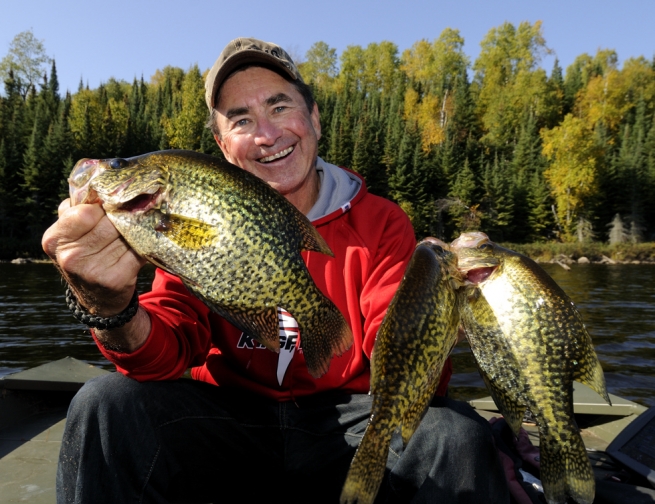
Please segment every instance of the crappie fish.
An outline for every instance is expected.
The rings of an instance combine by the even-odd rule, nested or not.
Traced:
[[[300,254],[301,250],[310,250],[332,255],[328,245],[304,215],[269,185],[246,171],[211,156],[189,151],[173,150],[151,153],[126,159],[82,160],[76,164],[69,179],[72,204],[100,202],[114,226],[136,252],[159,267],[181,278],[188,289],[211,309],[273,351],[279,352],[279,326],[277,308],[282,307],[294,316],[299,325],[303,352],[310,375],[318,377],[327,372],[331,356],[343,354],[352,344],[352,333],[340,311],[315,285]]]
[[[374,396],[371,414],[366,430],[351,464],[340,498],[342,504],[352,503],[367,504],[374,501],[383,478],[392,434],[400,427],[403,441],[406,445],[418,426],[437,388],[445,361],[457,340],[459,319],[456,308],[456,289],[459,284],[459,277],[456,267],[456,257],[442,247],[447,245],[429,237],[417,245],[402,281],[390,305],[378,332],[371,358],[371,392]]]
[[[591,339],[574,304],[559,286],[531,259],[495,244],[483,233],[463,233],[450,247],[458,257],[458,267],[465,276],[467,286],[461,289],[458,303],[463,327],[484,380],[501,412],[517,435],[526,409],[532,413],[539,428],[540,440],[540,475],[548,504],[563,504],[569,496],[581,504],[591,504],[594,500],[595,482],[589,459],[573,415],[573,380],[589,386],[610,403],[601,366],[592,345]]]

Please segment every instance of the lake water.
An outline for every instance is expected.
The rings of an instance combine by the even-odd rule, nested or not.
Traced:
[[[556,265],[542,265],[575,302],[591,335],[604,371],[609,392],[635,401],[647,406],[655,406],[655,265],[573,265],[569,272]],[[64,286],[56,269],[50,264],[18,264],[0,263],[0,376],[15,372],[67,356],[71,356],[107,369],[113,368],[100,354],[85,327],[77,322],[67,310],[64,300]],[[456,398],[467,399],[488,395],[476,368],[471,352],[465,342],[455,348],[453,355],[455,373],[451,382],[451,395]],[[139,284],[140,292],[147,290],[154,270],[147,266]]]

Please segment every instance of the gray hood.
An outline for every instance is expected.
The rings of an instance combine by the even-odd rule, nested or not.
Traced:
[[[360,190],[362,183],[360,179],[355,175],[335,165],[325,162],[319,157],[317,159],[316,168],[321,180],[318,199],[307,215],[309,221],[315,221],[340,209],[344,209]]]

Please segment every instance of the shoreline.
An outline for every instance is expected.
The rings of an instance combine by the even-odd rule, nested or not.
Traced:
[[[599,258],[594,257],[590,258],[583,255],[576,257],[563,254],[558,254],[556,257],[532,256],[521,251],[520,253],[529,257],[539,264],[555,264],[569,270],[571,265],[623,265],[627,264],[640,265],[655,265],[655,258],[641,259],[616,259],[603,255]],[[52,260],[48,259],[17,258],[12,260],[0,260],[0,264],[52,264]]]
[[[537,242],[524,244],[505,242],[497,242],[500,246],[524,255],[541,264],[557,264],[567,266],[578,264],[655,264],[655,242],[609,244],[605,242],[587,242],[583,243],[575,242],[564,243],[556,242]],[[32,256],[25,252],[17,258],[0,260],[0,263],[22,264],[35,263],[52,263],[51,259],[44,255],[38,253]]]
[[[655,260],[650,259],[646,260],[631,259],[627,260],[616,260],[609,258],[611,257],[604,256],[599,260],[591,260],[585,256],[582,256],[576,259],[571,257],[562,255],[560,257],[548,259],[538,258],[532,258],[537,264],[556,264],[567,270],[570,270],[571,265],[624,265],[628,264],[633,265],[655,265]]]
[[[0,263],[13,264],[47,264],[52,263],[52,260],[48,259],[23,258],[16,258],[11,260],[0,260]]]

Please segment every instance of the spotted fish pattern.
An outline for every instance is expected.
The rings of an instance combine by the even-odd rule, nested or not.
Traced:
[[[352,345],[352,333],[340,311],[315,285],[300,254],[303,249],[332,255],[328,245],[303,214],[262,180],[231,164],[214,157],[190,151],[172,150],[151,153],[126,159],[80,160],[73,169],[69,181],[72,203],[101,202],[114,226],[136,252],[159,267],[180,277],[189,290],[217,313],[273,351],[279,352],[279,336],[278,307],[284,307],[298,323],[304,357],[310,374],[316,378],[327,372],[331,358],[346,351]]]
[[[416,247],[403,279],[391,303],[379,330],[371,358],[371,391],[373,402],[370,420],[350,467],[340,498],[342,504],[368,504],[374,501],[383,478],[392,434],[400,427],[403,441],[406,445],[418,426],[437,388],[444,363],[456,341],[459,317],[456,309],[455,290],[459,284],[459,276],[456,267],[456,257],[445,249],[434,239],[426,239]]]
[[[517,435],[526,410],[531,412],[538,426],[540,437],[540,474],[547,502],[551,504],[564,504],[569,496],[580,504],[592,504],[595,493],[594,476],[586,450],[573,416],[573,380],[589,385],[610,404],[602,370],[589,335],[573,302],[539,265],[527,257],[493,243],[481,232],[462,234],[450,247],[458,257],[458,268],[470,279],[458,294],[458,307],[464,329],[482,376],[502,414]]]

